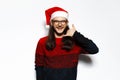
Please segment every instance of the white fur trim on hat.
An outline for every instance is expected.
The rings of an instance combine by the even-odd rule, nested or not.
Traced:
[[[51,20],[56,17],[66,17],[64,18],[68,19],[68,13],[63,11],[58,11],[54,12],[51,16]]]

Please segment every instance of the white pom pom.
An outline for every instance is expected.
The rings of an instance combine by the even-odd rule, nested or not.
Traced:
[[[48,29],[50,26],[48,25],[44,26]]]

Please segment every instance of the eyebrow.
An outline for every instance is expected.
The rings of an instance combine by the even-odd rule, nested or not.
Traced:
[[[67,20],[51,20],[54,21],[69,21]]]

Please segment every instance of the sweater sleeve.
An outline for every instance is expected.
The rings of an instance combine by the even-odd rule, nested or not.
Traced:
[[[43,71],[44,65],[44,54],[43,47],[40,40],[39,41],[36,48],[35,57],[35,64],[36,76],[36,80],[44,80],[44,69]]]
[[[73,35],[73,39],[75,40],[76,44],[77,44],[85,50],[83,51],[85,51],[90,54],[93,54],[98,53],[99,50],[95,43],[91,40],[85,37],[80,33],[76,31],[75,32]]]

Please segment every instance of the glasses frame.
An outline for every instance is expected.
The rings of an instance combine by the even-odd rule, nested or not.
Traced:
[[[65,24],[69,21],[67,20],[52,20],[52,23],[58,25],[56,24],[60,24],[60,23],[64,25]]]

